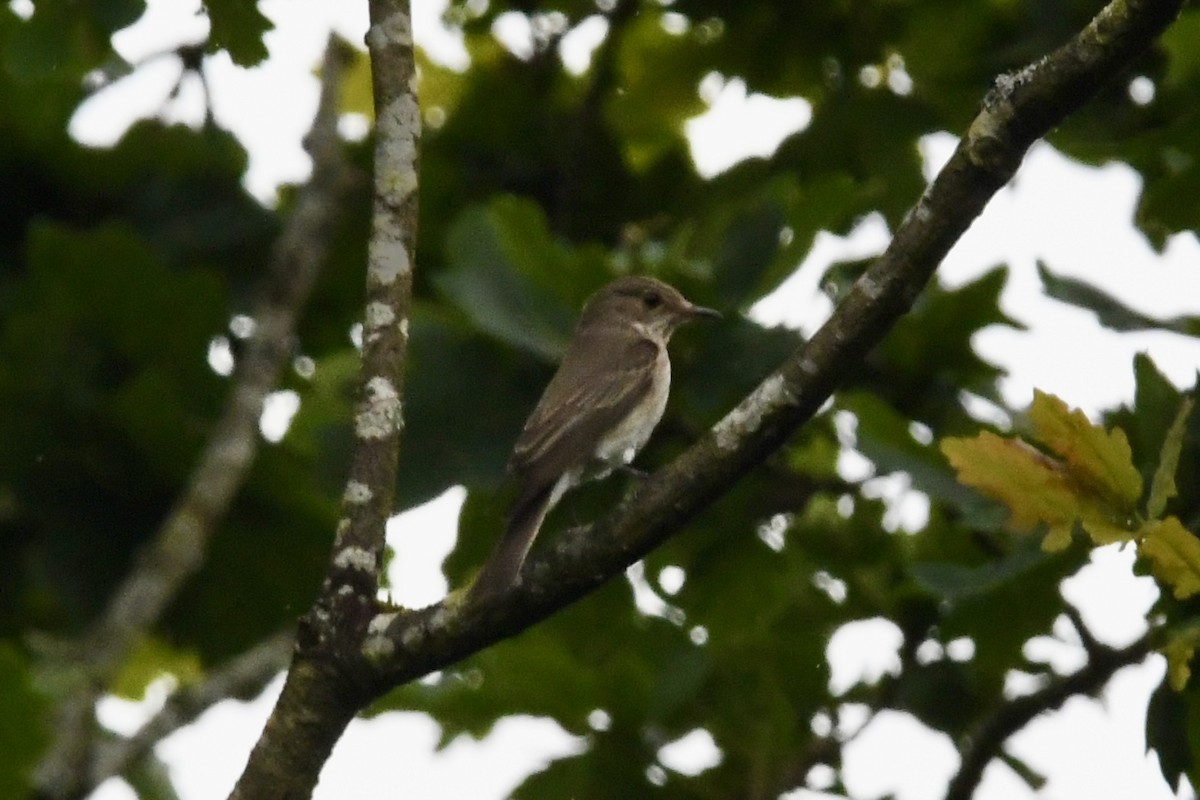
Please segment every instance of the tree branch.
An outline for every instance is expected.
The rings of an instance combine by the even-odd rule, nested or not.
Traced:
[[[853,287],[828,322],[691,449],[637,487],[615,511],[594,524],[570,529],[551,546],[535,552],[525,566],[521,581],[487,608],[463,608],[456,597],[417,612],[384,612],[371,624],[364,650],[376,663],[376,691],[380,692],[451,664],[499,640],[512,636],[578,599],[657,547],[776,449],[825,402],[848,363],[859,361],[909,308],[948,251],[1000,187],[1012,177],[1030,146],[1084,103],[1154,41],[1179,13],[1180,0],[1113,0],[1069,43],[1026,69],[999,77],[952,157],[905,218],[889,246]]]
[[[392,511],[403,419],[402,407],[417,216],[418,157],[421,128],[410,12],[408,0],[371,0],[367,45],[371,56],[375,113],[374,200],[371,239],[369,243],[363,345],[354,420],[356,442],[330,562],[319,599],[299,623],[296,652],[282,692],[231,798],[301,798],[310,796],[320,770],[346,725],[370,697],[360,647],[378,607],[377,595],[385,541],[385,524]]]
[[[371,26],[365,39],[371,54],[375,110],[374,199],[371,239],[369,243],[362,353],[354,420],[356,443],[342,501],[342,513],[321,599],[301,631],[318,640],[327,635],[342,635],[348,625],[360,629],[368,619],[363,612],[375,606],[385,542],[384,525],[392,513],[403,419],[403,396],[418,205],[418,160],[421,120],[417,97],[411,21],[407,0],[371,0],[370,11]]]
[[[1087,666],[1072,674],[1055,680],[1038,692],[1008,702],[978,726],[961,749],[963,762],[947,787],[946,800],[969,800],[977,787],[988,764],[1000,754],[1006,740],[1042,713],[1058,709],[1074,695],[1095,695],[1120,668],[1141,662],[1154,648],[1152,635],[1148,634],[1125,648],[1115,649],[1099,644],[1089,651],[1091,657]]]
[[[1064,604],[1064,612],[1080,639],[1080,643],[1091,660],[1104,653],[1108,648],[1097,640],[1085,623],[1079,610],[1069,602]]]
[[[862,358],[910,306],[947,252],[991,198],[1014,174],[1029,146],[1083,103],[1153,41],[1178,13],[1180,0],[1114,0],[1073,41],[1030,68],[999,78],[953,157],[902,223],[887,251],[862,276],[825,325],[691,449],[642,484],[608,516],[593,525],[575,527],[529,559],[519,583],[486,607],[464,605],[459,594],[422,611],[378,609],[374,599],[400,425],[400,386],[413,235],[419,110],[412,89],[411,25],[405,0],[371,0],[371,50],[377,107],[376,206],[370,254],[363,393],[354,423],[359,440],[331,565],[320,601],[301,623],[297,652],[279,701],[232,798],[308,798],[335,741],[360,707],[390,688],[453,663],[556,612],[622,571],[678,530],[772,452],[828,398],[847,364]]]
[[[273,678],[286,668],[293,641],[292,631],[283,631],[268,638],[209,674],[202,682],[179,689],[168,698],[163,708],[130,737],[102,744],[97,750],[91,769],[90,784],[95,787],[111,776],[122,774],[171,733],[190,723],[215,704],[229,698],[251,696],[259,694]]]
[[[320,106],[305,145],[313,159],[313,173],[271,254],[262,301],[253,316],[257,325],[233,376],[227,405],[174,508],[99,616],[73,651],[80,686],[55,709],[55,741],[34,774],[40,796],[51,798],[78,796],[86,779],[95,730],[94,704],[117,673],[136,640],[153,626],[189,577],[202,566],[210,538],[221,523],[256,454],[262,404],[291,353],[294,327],[328,250],[333,224],[351,182],[337,139],[337,91],[343,66],[342,45],[332,41],[327,49]]]

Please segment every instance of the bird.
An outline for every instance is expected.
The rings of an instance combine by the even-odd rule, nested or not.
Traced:
[[[625,275],[604,286],[586,302],[563,359],[518,435],[506,468],[517,484],[517,495],[509,509],[504,533],[472,585],[471,596],[477,600],[491,599],[508,589],[516,580],[526,556],[547,514],[567,491],[585,481],[603,478],[616,469],[625,469],[649,439],[665,410],[670,386],[671,370],[667,346],[673,332],[685,322],[702,317],[720,318],[718,311],[691,303],[675,288],[655,278]]]

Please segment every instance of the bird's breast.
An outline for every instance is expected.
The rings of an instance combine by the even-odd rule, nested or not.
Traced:
[[[595,453],[597,459],[612,465],[628,464],[646,443],[664,413],[669,393],[671,373],[669,361],[665,347],[660,347],[656,358],[654,374],[648,390],[627,416],[598,443]]]

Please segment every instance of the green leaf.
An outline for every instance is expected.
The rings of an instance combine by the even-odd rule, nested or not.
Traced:
[[[0,642],[0,750],[4,755],[0,760],[0,797],[26,797],[30,789],[30,774],[44,748],[50,741],[45,722],[49,709],[48,700],[34,689],[29,670],[29,665],[22,654],[8,642]]]
[[[1063,613],[1063,602],[1059,588],[1063,579],[1076,571],[1087,556],[1082,547],[1053,554],[1038,553],[1037,542],[1017,540],[1012,542],[1009,552],[995,561],[995,568],[988,568],[986,560],[976,568],[975,575],[983,584],[977,592],[961,585],[943,599],[935,636],[946,643],[958,637],[969,637],[976,647],[968,670],[976,692],[990,704],[1000,700],[1008,671],[1024,665],[1024,647],[1031,637],[1050,633],[1055,619]],[[966,574],[946,569],[945,565],[941,577],[967,578]],[[1022,609],[1020,614],[1013,614],[1014,607]]]
[[[896,693],[896,707],[909,711],[930,727],[955,735],[966,730],[971,720],[981,711],[980,698],[973,693],[967,665],[948,660],[938,660],[927,664],[915,666],[906,671]]]
[[[1158,465],[1155,471],[1147,504],[1147,516],[1152,519],[1157,519],[1162,515],[1168,501],[1178,494],[1175,477],[1186,430],[1187,423],[1193,404],[1191,398],[1185,398],[1163,442]]]
[[[564,251],[551,240],[544,221],[535,207],[523,201],[501,200],[489,208],[475,207],[462,213],[450,232],[447,246],[450,268],[434,275],[435,284],[477,327],[509,344],[522,348],[548,361],[557,361],[565,350],[576,309],[571,309],[559,298],[555,298],[539,278],[563,271],[568,260]]]
[[[924,291],[912,311],[901,318],[873,354],[870,364],[880,373],[868,388],[889,400],[901,413],[932,427],[941,427],[944,420],[962,418],[960,395],[964,390],[999,403],[997,380],[1004,371],[980,357],[972,344],[977,332],[996,324],[1016,329],[1024,327],[1000,309],[1000,297],[1007,282],[1008,270],[996,267],[968,284],[949,290],[937,284]],[[839,286],[848,288],[858,275],[854,265],[835,265],[828,275]]]
[[[145,9],[145,0],[93,0],[84,6],[65,0],[42,0],[31,7],[33,15],[16,26],[4,47],[0,47],[3,72],[22,83],[27,83],[42,89],[53,84],[79,84],[83,74],[109,60],[123,63],[112,51],[109,39],[114,32],[131,24],[139,18]]]
[[[1195,46],[1196,41],[1200,41],[1200,11],[1193,7],[1184,10],[1174,22],[1160,37],[1160,45],[1169,57],[1166,79],[1168,83],[1185,89],[1189,86],[1200,82],[1200,54]]]
[[[978,495],[965,488],[955,477],[934,445],[917,442],[912,433],[913,424],[875,393],[849,392],[838,396],[838,406],[853,412],[858,420],[856,431],[856,447],[875,464],[881,474],[902,472],[911,478],[913,487],[937,499],[965,509],[979,504]]]
[[[774,197],[765,197],[752,204],[736,209],[735,215],[721,233],[721,239],[714,255],[717,289],[722,298],[740,303],[748,299],[756,299],[765,293],[762,287],[764,275],[777,260],[781,250],[780,235],[786,221],[784,208]]]
[[[134,790],[138,800],[179,800],[179,796],[172,782],[169,767],[152,751],[148,756],[135,762],[123,776]]]
[[[670,408],[685,410],[693,432],[712,424],[749,392],[800,343],[800,337],[793,331],[783,328],[765,329],[742,315],[711,324],[695,325],[678,332],[671,343],[672,365],[673,372]]]
[[[795,272],[797,266],[809,252],[817,235],[823,231],[846,231],[860,215],[864,204],[862,185],[844,173],[817,174],[801,180],[792,172],[781,173],[772,163],[750,159],[733,167],[712,181],[711,208],[697,218],[693,230],[689,230],[689,257],[693,263],[706,263],[714,251],[718,253],[714,278],[718,295],[724,302],[746,307],[770,293]],[[746,243],[747,253],[738,253],[739,241],[751,236],[758,238]],[[741,215],[726,229],[727,219],[735,213]]]
[[[1080,280],[1057,276],[1039,261],[1038,272],[1047,295],[1062,302],[1071,304],[1094,312],[1102,325],[1116,331],[1166,330],[1190,336],[1200,336],[1200,316],[1179,316],[1167,319],[1158,319],[1134,310],[1106,292]]]
[[[4,66],[7,73],[22,81],[39,82],[54,75],[56,71],[69,67],[76,71],[83,65],[70,63],[79,57],[69,37],[63,35],[63,27],[71,25],[69,10],[66,3],[54,3],[48,2],[35,5],[35,12],[28,22],[20,27],[3,54]]]
[[[1135,389],[1132,403],[1106,415],[1106,423],[1117,425],[1128,434],[1136,464],[1146,483],[1150,484],[1161,462],[1162,449],[1171,425],[1185,397],[1157,367],[1147,354],[1135,355],[1133,362]],[[1176,479],[1183,486],[1193,473],[1194,453],[1200,451],[1200,430],[1190,424],[1185,432]]]
[[[625,161],[637,172],[649,169],[671,151],[683,146],[684,122],[706,110],[697,90],[698,78],[703,76],[707,59],[706,49],[693,37],[675,37],[665,30],[658,14],[647,11],[636,16],[624,28],[616,66],[623,91],[608,96],[605,109],[606,121],[625,144]]]
[[[829,175],[849,177],[856,184],[860,218],[868,209],[882,213],[893,230],[897,228],[911,204],[924,188],[919,150],[912,147],[913,140],[935,129],[937,122],[924,102],[885,91],[873,91],[852,80],[839,80],[834,84],[825,86],[825,102],[815,105],[811,125],[785,140],[771,161],[777,171],[794,171],[808,180]],[[872,120],[889,119],[886,130],[872,129]]]
[[[468,82],[468,76],[444,66],[430,58],[424,49],[417,44],[416,55],[419,83],[419,97],[422,108],[432,109],[436,108],[448,115],[453,113]],[[373,115],[373,103],[370,92],[369,69],[369,55],[363,52],[362,61],[366,62],[367,80],[361,96],[357,90],[356,95],[362,98],[355,104],[358,108],[349,108],[345,110],[357,110],[369,116]]]
[[[209,53],[222,49],[226,50],[235,64],[244,67],[252,67],[266,59],[268,54],[263,35],[274,28],[274,24],[259,10],[257,0],[202,0],[210,21],[210,32],[208,42]]]
[[[412,316],[409,360],[410,374],[406,388],[406,429],[404,443],[405,458],[423,466],[418,475],[402,469],[397,487],[397,502],[404,506],[429,499],[453,484],[493,487],[503,480],[506,459],[526,417],[551,374],[546,364],[516,352],[423,304]]]
[[[1159,249],[1165,247],[1167,236],[1175,232],[1188,230],[1194,224],[1198,209],[1196,188],[1200,183],[1200,153],[1193,138],[1187,141],[1190,151],[1184,151],[1173,144],[1163,145],[1161,158],[1168,166],[1165,174],[1152,181],[1147,181],[1136,212],[1136,221]],[[1200,336],[1200,316],[1183,315],[1156,322],[1157,327],[1192,336]],[[1194,131],[1200,122],[1200,114],[1194,109],[1188,118],[1182,119],[1173,126],[1183,131]]]
[[[1173,790],[1180,786],[1189,775],[1195,780],[1195,773],[1200,761],[1200,689],[1195,684],[1181,692],[1171,688],[1168,678],[1164,678],[1151,695],[1147,709],[1146,724],[1146,745],[1148,751],[1153,750],[1157,756],[1160,769],[1167,783]]]
[[[952,602],[956,602],[969,597],[985,594],[1008,584],[1021,585],[1021,579],[1029,575],[1031,570],[1044,562],[1047,556],[1034,547],[1022,547],[998,559],[974,566],[952,563],[916,562],[909,567],[909,571],[921,586]]]
[[[134,646],[122,665],[120,672],[109,688],[116,695],[136,700],[143,699],[146,687],[153,681],[166,674],[173,675],[182,682],[190,682],[200,679],[203,674],[200,664],[194,654],[177,650],[158,637],[143,635]]]
[[[177,271],[130,226],[116,222],[84,228],[44,220],[24,228],[22,245],[26,253],[20,281],[4,292],[0,352],[0,485],[15,509],[0,525],[13,548],[11,563],[30,582],[21,590],[4,593],[6,602],[38,614],[40,624],[51,630],[78,624],[94,615],[142,540],[153,531],[200,444],[220,398],[223,381],[205,364],[204,354],[212,336],[223,328],[226,317],[221,282],[205,268]]]

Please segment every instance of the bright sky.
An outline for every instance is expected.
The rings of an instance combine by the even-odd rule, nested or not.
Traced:
[[[1118,164],[1095,170],[1071,163],[1047,146],[1035,146],[1016,180],[998,195],[946,260],[938,275],[950,285],[962,284],[1002,261],[1014,267],[1002,303],[1028,330],[988,329],[977,335],[979,351],[1011,372],[1002,387],[1013,404],[1024,405],[1036,386],[1092,413],[1132,397],[1132,354],[1146,351],[1179,386],[1191,386],[1200,362],[1200,342],[1166,334],[1115,335],[1099,327],[1091,316],[1043,297],[1033,264],[1040,257],[1057,273],[1085,278],[1149,314],[1194,313],[1200,248],[1193,236],[1176,237],[1160,259],[1130,225],[1139,180],[1135,172]],[[390,714],[353,723],[324,771],[317,798],[442,800],[447,797],[500,798],[548,759],[572,752],[579,744],[549,720],[507,719],[483,743],[461,738],[436,754],[437,726],[420,714]],[[215,113],[251,150],[247,188],[268,203],[278,182],[303,180],[309,167],[299,142],[315,110],[317,86],[312,74],[330,27],[359,43],[367,26],[363,0],[266,0],[260,5],[278,26],[268,37],[271,60],[252,71],[234,67],[224,55],[207,60]],[[1161,658],[1118,673],[1099,704],[1077,700],[1035,722],[1011,741],[1012,751],[1049,777],[1045,797],[1171,799],[1153,760],[1142,756],[1146,698],[1163,674]],[[935,800],[958,763],[951,742],[903,714],[888,712],[873,719],[845,750],[846,786],[859,799],[893,792],[901,800]],[[712,108],[688,127],[697,164],[710,175],[749,155],[770,155],[783,137],[809,123],[808,103],[746,94],[745,85],[714,76],[698,88]],[[184,800],[224,797],[236,779],[278,692],[279,682],[252,703],[224,702],[158,747]],[[71,123],[76,138],[101,147],[113,143],[135,118],[154,115],[196,124],[203,114],[200,86],[189,81],[173,102],[166,98],[179,73],[174,59],[160,57],[85,103]],[[433,602],[447,591],[437,566],[454,544],[454,520],[464,492],[453,488],[436,501],[392,520],[388,537],[396,552],[390,576],[397,600],[410,606]],[[1156,591],[1151,580],[1130,575],[1131,554],[1107,548],[1063,587],[1100,640],[1119,646],[1139,636]],[[757,319],[813,331],[831,309],[816,283],[828,263],[880,252],[888,240],[882,220],[868,217],[847,239],[823,235],[794,276],[753,310]],[[846,626],[833,637],[828,650],[835,688],[896,669],[899,633],[889,621],[865,620]],[[205,35],[198,0],[150,0],[148,14],[114,40],[123,56],[136,62]],[[416,39],[436,58],[460,69],[467,61],[461,42],[437,22],[443,1],[415,2]],[[1078,669],[1085,656],[1068,624],[1027,646],[1029,654],[1050,659],[1061,669]],[[710,737],[698,733],[661,755],[665,766],[685,772],[703,769],[719,757]],[[986,773],[978,800],[1020,800],[1034,795],[1008,768],[994,763]],[[142,705],[107,700],[101,717],[116,730],[129,731],[159,705],[166,688],[158,687]],[[571,33],[568,63],[580,72],[605,29],[598,19]],[[923,143],[931,176],[953,149],[953,136],[937,134]],[[529,37],[514,14],[497,25],[496,35],[518,54]],[[123,800],[134,795],[120,780],[111,780],[93,795],[93,800]],[[879,492],[898,500],[904,496],[903,482],[880,481]],[[1016,693],[1031,691],[1033,678],[1013,674],[1009,687]],[[846,731],[863,725],[852,711],[836,724]],[[953,644],[950,658],[970,657],[970,642]],[[821,794],[802,790],[789,797],[816,800]],[[812,725],[827,728],[835,721],[816,718]]]

